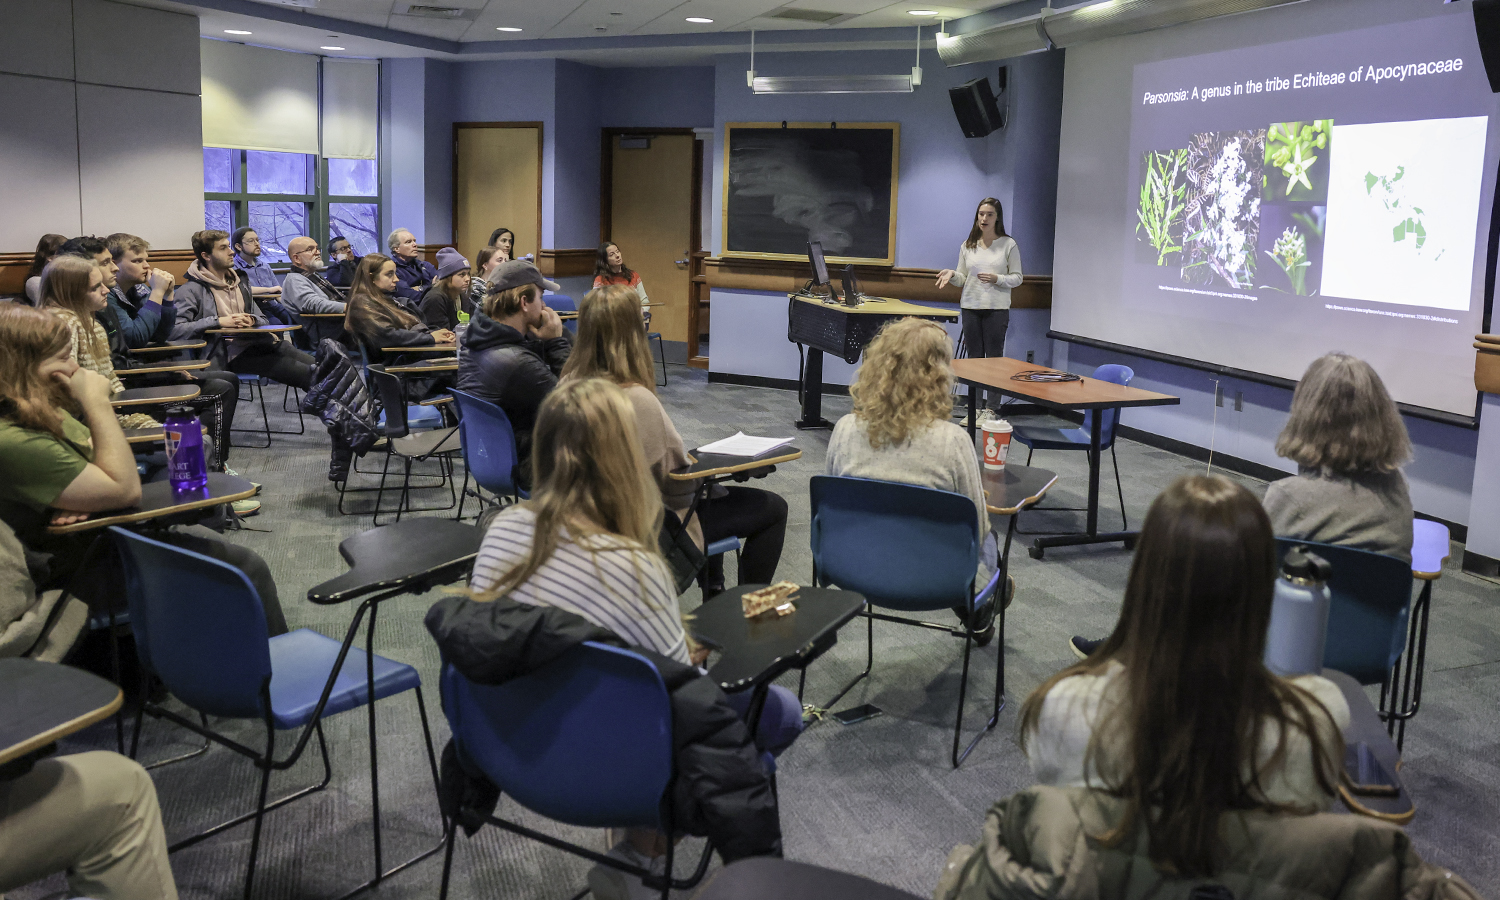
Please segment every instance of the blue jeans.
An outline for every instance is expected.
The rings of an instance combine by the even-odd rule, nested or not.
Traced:
[[[795,693],[784,687],[772,684],[769,689],[755,737],[757,746],[774,757],[779,755],[794,742],[803,730],[802,707]],[[726,695],[730,706],[735,709],[742,718],[748,716],[754,690],[744,690]]]

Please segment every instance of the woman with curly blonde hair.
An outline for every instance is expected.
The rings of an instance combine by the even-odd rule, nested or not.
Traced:
[[[951,421],[952,342],[944,328],[929,319],[905,318],[887,324],[866,348],[864,362],[850,390],[854,411],[840,419],[833,431],[827,453],[827,474],[905,483],[963,494],[974,500],[981,534],[986,535],[979,562],[978,581],[985,584],[991,576],[997,553],[996,538],[990,529],[977,456],[967,431]],[[984,632],[993,626],[993,604],[978,609],[974,630]],[[1007,603],[1013,588],[1007,584]]]

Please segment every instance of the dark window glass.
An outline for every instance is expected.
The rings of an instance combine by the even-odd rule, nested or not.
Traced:
[[[262,260],[271,263],[289,262],[286,246],[295,237],[308,234],[307,223],[307,204],[299,202],[253,202],[249,204],[249,226],[257,232],[262,248]]]
[[[220,230],[231,233],[235,230],[232,201],[223,200],[206,200],[205,205],[205,230]]]
[[[247,177],[249,193],[270,194],[313,194],[312,179],[312,155],[264,151],[247,151]]]
[[[378,231],[378,205],[371,203],[329,203],[329,236],[341,234],[347,238],[356,254],[361,256],[384,251]]]
[[[237,191],[239,171],[239,150],[205,147],[203,151],[204,161],[204,192],[231,193]]]
[[[375,196],[377,192],[377,169],[375,160],[355,159],[330,159],[328,161],[328,194],[335,196]]]

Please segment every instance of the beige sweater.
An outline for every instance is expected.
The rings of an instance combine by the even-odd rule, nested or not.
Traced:
[[[96,319],[91,319],[93,340],[91,347],[82,337],[81,330],[84,326],[73,312],[56,307],[48,308],[67,325],[70,335],[70,353],[81,367],[91,370],[109,379],[112,393],[118,394],[126,389],[114,370],[109,350],[108,336],[103,327]],[[145,413],[116,414],[121,427],[126,429],[147,428],[161,428],[161,423]]]
[[[671,479],[668,473],[687,467],[691,462],[682,439],[653,391],[641,385],[630,385],[624,389],[635,410],[638,430],[646,463],[661,489],[664,505],[682,518],[692,503],[693,497],[700,484],[699,480],[681,481]],[[695,514],[686,529],[701,550],[705,545],[701,523]]]

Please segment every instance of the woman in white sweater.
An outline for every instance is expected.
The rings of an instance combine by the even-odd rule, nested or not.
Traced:
[[[1017,244],[1004,232],[1002,203],[994,198],[984,198],[978,206],[970,234],[961,247],[957,267],[939,271],[935,284],[940,288],[952,284],[961,286],[961,325],[967,358],[1003,357],[1011,303],[1011,290],[1021,284],[1023,277]],[[991,392],[979,416],[981,421],[994,416],[1002,399],[1000,394]]]
[[[1031,694],[1020,713],[1022,742],[1037,780],[1045,785],[1094,787],[1125,798],[1134,812],[1116,834],[1126,838],[1142,821],[1148,827],[1152,860],[1158,869],[1188,875],[1212,874],[1225,851],[1220,816],[1242,809],[1309,814],[1330,807],[1343,761],[1342,729],[1351,719],[1339,687],[1317,675],[1285,680],[1271,673],[1262,663],[1274,587],[1276,546],[1267,514],[1250,492],[1221,476],[1188,475],[1178,479],[1153,503],[1139,537],[1119,620],[1112,635],[1084,661],[1057,673]]]

